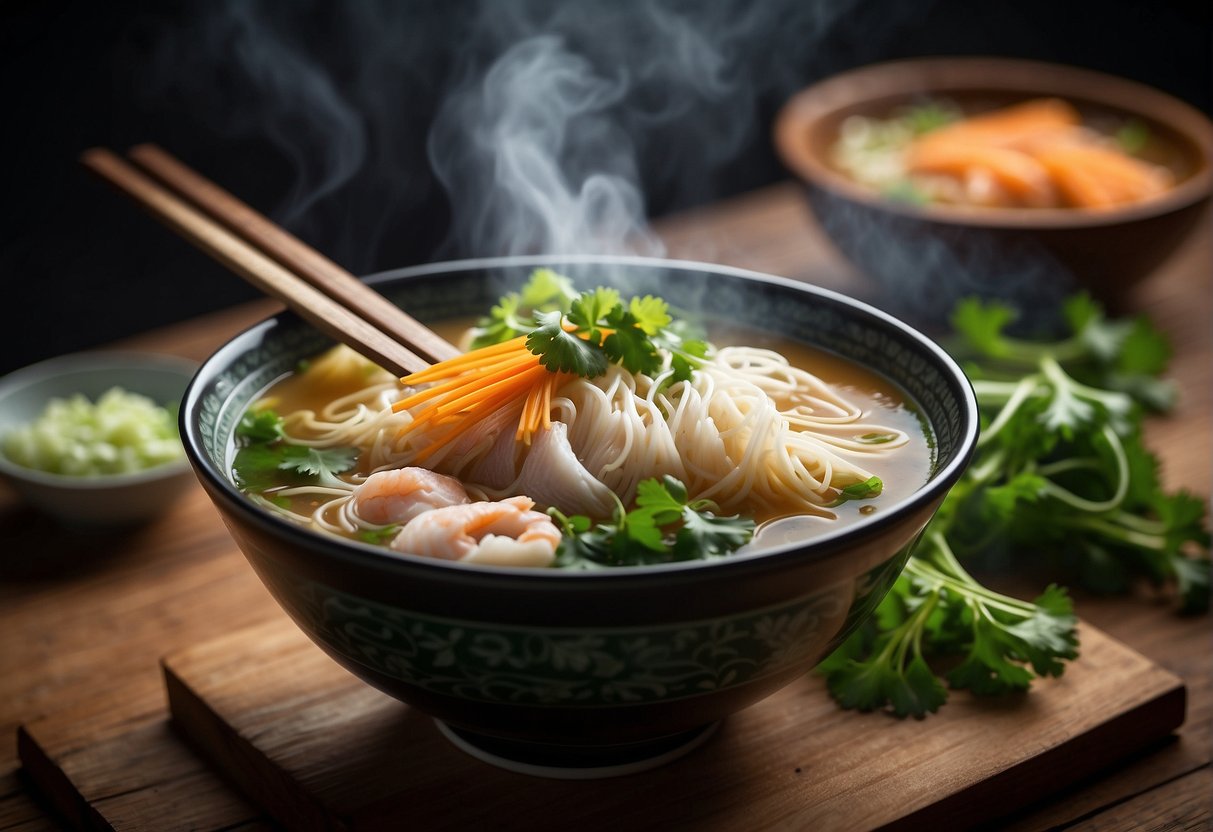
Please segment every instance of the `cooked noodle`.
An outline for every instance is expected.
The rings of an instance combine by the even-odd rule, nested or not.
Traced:
[[[715,500],[723,513],[757,514],[778,506],[806,513],[826,514],[824,508],[837,500],[837,490],[873,477],[866,463],[900,449],[910,440],[904,430],[868,422],[863,410],[817,376],[791,365],[782,355],[766,349],[731,347],[718,350],[688,381],[672,382],[669,368],[650,378],[612,365],[604,375],[593,379],[575,379],[563,385],[551,402],[551,419],[566,424],[569,444],[586,471],[629,504],[640,481],[668,474],[682,481],[692,497]],[[356,445],[362,452],[361,470],[369,472],[418,465],[461,478],[476,499],[500,499],[510,490],[467,478],[496,449],[517,469],[528,448],[511,440],[521,407],[499,411],[456,440],[427,455],[432,436],[425,430],[401,434],[412,418],[407,412],[393,413],[390,406],[402,393],[394,382],[378,380],[362,390],[337,398],[319,411],[301,410],[286,415],[285,425],[292,442],[318,448]],[[352,511],[351,491],[365,478],[353,475],[349,482],[330,476],[320,484],[276,491],[277,496],[312,496],[318,500],[310,522],[329,531],[351,533],[377,528]]]

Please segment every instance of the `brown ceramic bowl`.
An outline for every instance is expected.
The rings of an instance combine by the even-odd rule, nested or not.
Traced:
[[[1004,298],[1028,311],[1052,308],[1062,296],[1081,287],[1113,308],[1121,306],[1130,286],[1150,274],[1181,242],[1200,217],[1210,197],[1213,124],[1199,111],[1161,92],[1127,80],[1068,66],[1009,59],[949,57],[888,62],[843,73],[801,91],[784,106],[775,123],[775,144],[784,163],[805,182],[815,216],[841,251],[880,285],[885,296],[879,302],[923,323],[942,320],[960,296],[975,294]],[[1153,143],[1166,149],[1177,185],[1155,198],[1106,210],[965,207],[941,204],[916,205],[897,201],[856,182],[830,163],[830,151],[846,118],[854,116],[885,118],[900,106],[929,99],[945,99],[972,113],[1043,96],[1064,98],[1076,106],[1086,119],[1135,119],[1147,125]]]

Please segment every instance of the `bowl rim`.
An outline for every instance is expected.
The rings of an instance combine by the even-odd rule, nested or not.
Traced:
[[[153,368],[178,375],[183,381],[183,392],[201,367],[198,361],[168,354],[116,349],[99,349],[62,354],[25,366],[0,377],[0,408],[8,396],[46,380],[61,376],[85,372],[102,372],[115,369],[138,370]],[[0,475],[40,486],[82,492],[105,490],[137,485],[177,476],[188,471],[192,466],[187,455],[133,472],[91,475],[69,475],[29,468],[10,460],[0,447]]]
[[[220,496],[245,519],[311,548],[322,549],[326,559],[348,560],[389,570],[419,571],[474,583],[512,581],[523,583],[582,582],[603,585],[615,581],[634,583],[708,570],[717,575],[727,570],[779,565],[790,558],[825,559],[841,546],[866,541],[941,498],[959,479],[975,452],[979,425],[976,399],[969,381],[957,363],[931,339],[888,313],[835,291],[800,281],[735,267],[686,260],[627,255],[555,254],[472,258],[415,265],[373,273],[364,278],[369,284],[411,280],[436,274],[513,268],[595,264],[709,272],[804,292],[870,316],[910,340],[934,358],[943,373],[961,393],[959,412],[963,424],[956,455],[931,480],[887,509],[843,528],[813,537],[810,551],[804,551],[804,544],[784,544],[740,556],[640,566],[623,566],[594,570],[542,569],[475,564],[421,557],[402,557],[372,544],[326,535],[269,513],[249,500],[203,451],[199,428],[192,417],[198,408],[204,388],[240,353],[278,325],[301,323],[296,313],[285,311],[269,317],[238,333],[205,360],[187,388],[179,415],[181,434],[188,459],[212,496]]]
[[[981,56],[948,56],[904,59],[866,65],[828,77],[795,93],[779,110],[774,124],[774,145],[785,166],[811,184],[843,198],[895,214],[939,224],[997,229],[1061,229],[1101,227],[1166,215],[1207,199],[1213,189],[1213,121],[1194,107],[1169,94],[1136,81],[1082,67],[1027,59]],[[1036,96],[1071,97],[1137,115],[1182,135],[1197,151],[1200,165],[1194,174],[1158,196],[1107,209],[1055,208],[978,208],[933,204],[917,206],[891,200],[843,175],[813,153],[803,136],[819,121],[849,107],[869,101],[904,98],[931,92],[923,82],[945,74],[935,84],[958,93],[966,89]]]

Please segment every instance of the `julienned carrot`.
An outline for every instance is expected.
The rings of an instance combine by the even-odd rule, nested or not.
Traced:
[[[571,374],[551,372],[541,365],[539,357],[527,351],[525,336],[509,341],[472,351],[401,379],[405,385],[432,384],[426,389],[412,393],[392,405],[394,412],[422,407],[400,433],[403,437],[424,430],[448,428],[437,435],[417,457],[420,461],[459,437],[483,418],[504,408],[522,407],[516,437],[528,444],[534,432],[550,425],[550,404],[553,391],[570,378]]]
[[[400,379],[406,385],[413,385],[427,382],[437,378],[450,377],[458,368],[469,365],[481,366],[486,358],[504,354],[525,352],[526,336],[520,336],[511,340],[477,349],[436,364],[429,368]]]
[[[440,418],[457,414],[485,399],[498,397],[515,398],[519,392],[526,393],[539,382],[548,371],[536,362],[535,366],[527,367],[487,385],[478,379],[473,389],[464,391],[435,405]]]
[[[552,396],[555,390],[573,375],[565,373],[549,373],[547,377],[529,391],[516,434],[516,440],[529,443],[532,435],[542,428],[549,428],[551,424],[550,413]]]
[[[411,408],[419,404],[468,385],[472,379],[471,374],[477,374],[476,380],[483,384],[507,377],[532,364],[528,359],[529,354],[518,356],[512,356],[508,360],[495,362],[469,370],[443,383],[434,385],[424,390],[411,394],[407,400],[407,407]],[[392,406],[397,412],[405,407],[400,401]]]

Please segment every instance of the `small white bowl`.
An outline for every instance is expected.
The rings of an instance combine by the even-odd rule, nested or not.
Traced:
[[[66,355],[31,365],[0,378],[0,437],[15,428],[39,418],[49,400],[81,394],[93,401],[114,386],[146,396],[161,405],[178,403],[198,364],[185,359],[155,354],[100,351]],[[66,522],[95,526],[127,526],[151,519],[174,503],[195,480],[184,453],[179,459],[138,472],[86,477],[49,473],[21,466],[6,458],[0,445],[0,475],[32,505]]]

